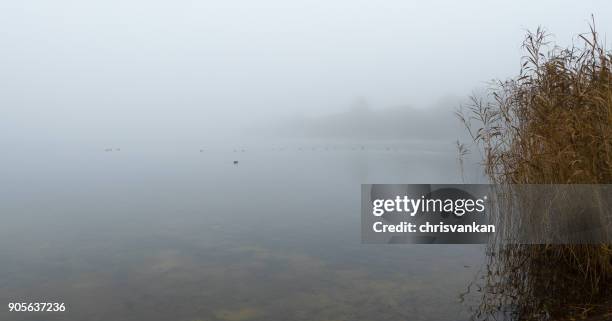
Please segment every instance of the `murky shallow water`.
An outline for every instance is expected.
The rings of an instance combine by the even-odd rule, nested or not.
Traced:
[[[364,149],[354,144],[331,146],[301,143],[292,145],[262,144],[244,147],[206,147],[202,153],[199,147],[146,149],[124,148],[120,151],[104,152],[102,148],[65,150],[15,151],[1,161],[3,181],[0,187],[0,300],[5,308],[0,309],[1,320],[235,320],[468,320],[467,308],[458,302],[459,294],[474,277],[483,255],[483,247],[464,245],[361,245],[360,240],[360,183],[452,183],[460,180],[452,149],[405,146],[367,145]],[[8,313],[6,307],[7,302],[34,302],[38,301],[66,302],[68,311],[61,313]]]

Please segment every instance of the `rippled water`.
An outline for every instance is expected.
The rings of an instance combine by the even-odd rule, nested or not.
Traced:
[[[457,298],[474,276],[484,253],[481,246],[441,245],[362,245],[360,241],[360,183],[457,183],[460,179],[452,145],[370,144],[266,143],[241,146],[137,148],[123,146],[120,151],[105,152],[103,148],[12,150],[1,160],[0,211],[0,300],[6,308],[0,309],[1,320],[230,320],[468,320],[467,308]],[[66,302],[67,313],[7,313],[7,302]]]

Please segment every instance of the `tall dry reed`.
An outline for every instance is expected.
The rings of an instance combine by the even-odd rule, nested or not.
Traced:
[[[542,29],[527,34],[523,44],[525,52],[520,74],[511,80],[495,82],[485,96],[471,98],[471,103],[458,113],[481,152],[484,169],[491,182],[497,184],[612,184],[612,53],[606,50],[592,23],[590,33],[579,35],[578,44],[567,48],[561,48],[549,42],[548,34]],[[608,242],[599,244],[555,245],[551,244],[533,245],[511,245],[489,244],[489,261],[483,277],[482,300],[474,315],[475,319],[499,319],[504,315],[516,320],[553,320],[586,315],[601,308],[602,300],[610,298],[612,285],[612,246]],[[537,222],[540,218],[533,217],[531,222]]]

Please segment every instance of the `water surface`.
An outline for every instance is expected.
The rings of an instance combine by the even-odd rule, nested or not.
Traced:
[[[10,150],[1,162],[2,179],[0,187],[0,302],[66,302],[67,313],[8,313],[6,308],[0,309],[1,320],[180,320],[468,320],[467,306],[458,303],[458,296],[473,278],[484,253],[480,246],[452,245],[362,245],[360,241],[360,183],[458,183],[460,179],[452,145],[381,143],[260,142],[234,145],[162,147],[121,146],[121,151],[104,152],[104,146]]]

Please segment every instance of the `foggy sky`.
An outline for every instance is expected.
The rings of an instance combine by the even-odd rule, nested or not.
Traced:
[[[188,1],[115,0],[95,1],[40,0],[40,1],[0,1],[0,142],[6,143],[42,140],[113,140],[202,137],[216,133],[226,133],[254,123],[299,116],[320,115],[341,110],[357,97],[365,97],[375,109],[396,105],[426,106],[448,95],[463,97],[493,78],[505,78],[517,74],[521,57],[520,44],[525,31],[542,25],[556,35],[555,40],[562,45],[571,43],[577,33],[587,31],[590,15],[594,12],[600,33],[610,35],[612,6],[609,1],[461,1],[258,0]]]

